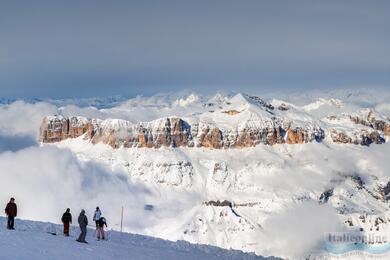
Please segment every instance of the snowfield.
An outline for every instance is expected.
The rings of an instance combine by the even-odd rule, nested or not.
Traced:
[[[97,241],[94,235],[96,230],[88,229],[87,240],[89,244],[81,244],[75,241],[79,233],[79,229],[73,226],[71,230],[70,238],[62,236],[62,226],[49,223],[17,220],[15,224],[16,229],[12,231],[6,229],[6,218],[0,218],[0,259],[9,260],[60,259],[133,259],[137,260],[172,259],[268,259],[270,260],[278,258],[265,258],[250,254],[232,250],[226,250],[215,247],[203,245],[194,245],[184,241],[172,242],[145,236],[108,231],[108,241]]]
[[[52,144],[39,144],[37,138],[40,124],[43,117],[57,114],[61,116],[80,116],[102,120],[110,127],[120,128],[139,122],[158,122],[161,117],[178,116],[192,123],[197,122],[215,124],[222,130],[249,124],[269,123],[274,115],[304,126],[338,130],[353,136],[372,129],[367,125],[352,123],[351,117],[366,117],[370,112],[378,119],[389,122],[390,92],[339,91],[326,93],[264,95],[262,99],[241,94],[205,96],[190,93],[147,97],[80,100],[49,100],[34,102],[17,101],[0,105],[0,165],[2,181],[0,185],[0,205],[5,205],[10,196],[14,196],[20,209],[20,218],[58,223],[60,216],[67,207],[71,208],[74,218],[83,207],[91,219],[95,207],[99,205],[113,230],[119,230],[120,210],[124,206],[124,231],[141,235],[121,235],[113,231],[111,241],[103,242],[92,241],[88,246],[74,244],[72,239],[48,235],[45,230],[53,225],[25,221],[16,223],[31,237],[37,236],[36,242],[48,243],[64,242],[45,249],[54,257],[59,257],[52,248],[58,246],[75,258],[90,257],[106,259],[121,258],[130,251],[145,253],[145,257],[187,258],[186,252],[197,250],[194,259],[215,257],[201,254],[220,252],[221,259],[255,257],[232,251],[217,250],[213,247],[193,246],[181,241],[252,252],[260,256],[273,256],[291,259],[319,259],[329,257],[323,235],[329,232],[369,232],[390,237],[390,160],[390,138],[381,133],[384,143],[366,145],[334,143],[329,131],[322,141],[303,144],[290,144],[260,145],[238,149],[213,149],[201,147],[119,148],[115,149],[103,143],[93,144],[82,136]],[[14,244],[25,243],[18,235],[14,235],[12,242],[4,241],[9,251]],[[1,239],[14,234],[0,228]],[[269,113],[269,105],[279,108]],[[165,246],[169,248],[163,253],[158,253]],[[148,242],[145,250],[138,247]],[[95,247],[102,251],[95,255]],[[185,252],[176,252],[184,246]],[[225,111],[234,111],[231,116]]]

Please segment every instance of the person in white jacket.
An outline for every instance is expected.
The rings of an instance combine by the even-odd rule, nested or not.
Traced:
[[[96,226],[96,230],[98,230],[98,224],[100,219],[102,215],[102,214],[99,207],[97,205],[95,212],[94,211],[93,221],[95,221]]]

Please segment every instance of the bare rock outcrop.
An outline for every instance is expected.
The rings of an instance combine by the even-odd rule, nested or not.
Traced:
[[[337,132],[336,130],[332,130],[331,135],[332,141],[336,143],[344,143],[344,144],[348,143],[352,143],[352,138],[348,136],[348,135],[343,132]]]
[[[282,111],[286,111],[290,109],[285,103],[283,103],[279,105],[278,108],[278,109]]]
[[[375,130],[373,130],[370,132],[363,130],[357,131],[353,133],[347,133],[333,129],[332,129],[330,134],[332,141],[336,143],[351,144],[362,145],[367,146],[373,143],[376,144],[381,144],[385,142],[385,140],[379,132]]]
[[[79,117],[75,117],[67,118],[60,116],[54,116],[50,117],[46,117],[44,118],[40,128],[40,142],[52,143],[57,142],[64,140],[68,138],[76,138],[83,135],[87,133],[86,138],[90,139],[93,135],[93,128],[92,122],[84,118]]]
[[[219,201],[221,200],[209,200],[211,201],[207,201],[203,203],[207,206],[224,207],[232,207],[232,202],[231,202],[227,200]]]
[[[199,138],[199,146],[209,148],[214,148],[219,149],[223,147],[223,136],[221,130],[218,128],[217,127],[210,129],[211,128],[207,128],[202,131]]]
[[[390,198],[390,182],[388,182],[384,185],[382,185],[378,186],[378,189],[379,193],[381,196],[383,200],[389,200]]]
[[[379,116],[375,116],[373,112],[368,110],[363,110],[353,115],[347,114],[343,114],[340,116],[330,116],[326,119],[333,120],[337,120],[339,119],[344,120],[346,119],[357,125],[355,129],[350,129],[346,131],[340,127],[332,129],[330,129],[330,136],[333,142],[338,143],[347,143],[367,146],[371,144],[380,144],[385,142],[385,136],[390,136],[390,122],[386,119],[384,119]]]
[[[229,115],[235,115],[241,113],[239,111],[232,109],[234,110],[223,111],[223,113],[225,113]]]
[[[287,138],[286,143],[291,144],[301,144],[305,141],[303,140],[308,140],[304,138],[304,134],[301,128],[296,128],[298,129],[288,129],[287,134]]]
[[[44,143],[52,143],[61,141],[70,138],[76,138],[82,136],[87,140],[94,144],[101,143],[107,144],[114,148],[117,148],[122,146],[127,148],[134,147],[156,148],[163,147],[202,147],[214,149],[220,149],[252,147],[261,144],[271,145],[287,143],[288,144],[299,144],[320,141],[324,138],[324,131],[318,127],[293,127],[289,124],[285,126],[277,121],[272,121],[257,125],[252,123],[248,125],[244,124],[239,129],[235,128],[221,129],[214,125],[202,123],[195,123],[191,125],[182,119],[177,117],[169,117],[156,120],[151,122],[139,123],[134,124],[127,121],[114,119],[103,120],[91,119],[80,117],[73,117],[67,118],[60,116],[51,116],[43,119],[40,131],[40,141]]]
[[[301,144],[315,141],[320,142],[325,138],[325,131],[319,127],[309,127],[291,126],[291,122],[287,124],[276,121],[270,121],[263,125],[245,124],[241,128],[221,129],[213,124],[197,123],[191,125],[179,117],[168,117],[149,122],[133,124],[127,121],[111,119],[105,120],[89,119],[81,117],[74,117],[66,118],[62,116],[50,116],[43,119],[40,129],[40,141],[44,143],[55,143],[70,138],[76,138],[82,136],[94,144],[101,143],[107,144],[114,148],[123,147],[129,148],[134,147],[154,148],[167,147],[202,147],[214,149],[240,148],[251,147],[261,144],[269,145],[282,144]],[[383,135],[390,130],[386,122],[370,119],[371,121],[363,120],[356,118],[350,119],[358,124],[370,126],[351,133],[336,129],[330,129],[331,140],[336,143],[363,145],[380,144],[385,142]]]
[[[390,122],[383,119],[377,119],[373,112],[369,111],[366,117],[352,116],[350,116],[351,121],[357,124],[363,125],[382,132],[386,136],[390,136]]]
[[[327,190],[322,193],[319,198],[319,202],[323,204],[323,203],[327,203],[328,202],[330,197],[333,195],[334,190],[335,189],[331,188]]]

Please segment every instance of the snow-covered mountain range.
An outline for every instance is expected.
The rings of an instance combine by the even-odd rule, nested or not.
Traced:
[[[118,177],[112,185],[117,185],[118,191],[105,186],[105,193],[111,193],[110,202],[119,208],[127,198],[135,193],[138,198],[125,203],[126,211],[132,212],[133,216],[129,216],[125,230],[172,240],[182,239],[194,243],[208,244],[251,252],[261,255],[294,258],[314,257],[325,252],[323,235],[327,232],[358,230],[387,234],[390,229],[389,201],[390,195],[390,180],[388,155],[390,151],[390,94],[386,92],[377,95],[367,92],[352,92],[338,95],[318,94],[315,99],[310,95],[291,95],[290,98],[249,95],[243,94],[204,96],[192,93],[181,96],[160,95],[122,100],[106,107],[83,106],[45,101],[32,104],[19,101],[1,106],[0,116],[9,123],[0,125],[3,132],[23,135],[35,133],[42,145],[34,148],[60,164],[63,151],[70,152],[77,161],[77,167],[73,166],[73,158],[65,163],[76,170],[85,168],[92,172],[80,170],[87,176],[85,182],[110,179],[110,175]],[[108,168],[108,174],[95,180],[94,165]],[[25,119],[22,124],[20,118],[13,123],[11,119],[15,112]],[[96,197],[88,193],[84,199],[96,202]],[[131,183],[131,191],[122,184]],[[108,218],[115,218],[115,213],[108,213]],[[4,163],[12,160],[9,154]],[[28,116],[33,109],[35,117]]]
[[[328,100],[320,99],[314,103],[300,107],[276,99],[269,103],[256,96],[238,94],[230,98],[218,95],[205,102],[198,102],[199,98],[192,94],[185,100],[181,99],[176,101],[175,105],[185,107],[190,104],[193,110],[181,112],[180,110],[176,111],[177,115],[160,118],[150,122],[141,122],[133,123],[129,121],[118,119],[89,119],[77,116],[66,118],[62,116],[46,117],[41,125],[40,140],[45,143],[57,142],[69,138],[75,138],[83,135],[94,143],[102,142],[115,148],[122,147],[141,147],[158,148],[162,146],[169,147],[182,147],[236,148],[251,147],[261,144],[269,145],[286,143],[291,144],[298,144],[323,141],[327,136],[330,141],[337,143],[349,143],[365,145],[385,143],[385,136],[390,136],[390,122],[388,118],[369,109],[362,109],[355,111],[350,111],[345,108],[341,100],[333,99]],[[329,114],[323,115],[324,106],[329,108]]]

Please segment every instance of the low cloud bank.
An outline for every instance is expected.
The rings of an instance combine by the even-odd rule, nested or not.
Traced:
[[[290,208],[281,213],[270,218],[264,223],[265,231],[265,239],[269,252],[283,257],[287,257],[295,259],[304,259],[313,252],[313,249],[320,248],[324,241],[325,232],[331,232],[340,231],[343,229],[342,224],[333,208],[328,205],[321,205],[314,202],[307,202]]]
[[[29,135],[35,138],[38,136],[39,128],[41,123],[44,116],[56,114],[58,109],[53,105],[44,102],[32,104],[21,101],[17,101],[11,104],[0,106],[0,131],[9,135]]]
[[[150,216],[144,210],[145,198],[151,192],[141,184],[133,184],[124,173],[113,171],[105,166],[94,162],[80,162],[71,151],[50,146],[44,147],[33,147],[14,152],[4,152],[0,154],[0,170],[1,174],[0,193],[0,205],[5,205],[11,196],[16,198],[19,210],[18,217],[34,220],[60,222],[61,215],[67,207],[71,208],[75,221],[80,210],[85,209],[91,221],[94,209],[97,205],[101,207],[103,214],[108,220],[110,227],[119,228],[121,207],[125,207],[125,226],[128,231],[135,231],[142,228],[146,225],[151,224],[148,220]]]

